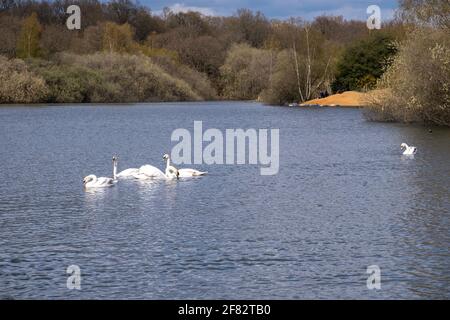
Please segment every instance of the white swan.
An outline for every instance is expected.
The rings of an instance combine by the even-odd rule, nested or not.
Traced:
[[[165,175],[167,179],[178,179],[179,177],[179,170],[173,166],[170,165],[170,159],[169,155],[165,154],[163,157],[164,160],[166,160],[166,164]]]
[[[206,175],[208,173],[206,172],[202,172],[194,169],[190,169],[187,168],[183,169],[177,169],[178,171],[178,176],[182,178],[198,176]],[[167,153],[163,156],[163,160],[164,158],[167,162],[169,166],[170,163],[170,157]]]
[[[116,180],[120,178],[125,178],[123,179],[129,178],[133,178],[135,174],[139,172],[139,169],[135,168],[131,168],[124,170],[117,174],[118,158],[117,156],[113,156],[113,179]]]
[[[99,177],[98,179],[96,175],[89,175],[83,178],[83,183],[85,188],[101,188],[110,187],[114,186],[116,181],[117,181],[116,177],[117,165],[117,157],[113,157],[113,178],[103,177]]]
[[[202,176],[207,174],[209,172],[203,172],[193,169],[184,168],[182,169],[178,169],[179,175],[179,177],[185,178],[187,177]]]
[[[166,178],[165,177],[164,173],[156,167],[149,165],[144,165],[139,168],[130,168],[123,171],[117,174],[118,157],[114,155],[113,160],[113,176],[115,181],[119,178],[133,178],[141,180],[156,179]]]
[[[144,165],[139,168],[137,172],[133,174],[133,177],[140,180],[159,179],[165,179],[166,175],[159,169],[151,165]]]
[[[88,175],[83,179],[83,183],[85,188],[101,188],[110,187],[114,186],[114,180],[111,178],[102,177],[98,178],[94,175]]]
[[[408,146],[406,143],[402,143],[401,146],[402,151],[404,148],[403,155],[415,155],[417,152],[417,148],[413,146]]]

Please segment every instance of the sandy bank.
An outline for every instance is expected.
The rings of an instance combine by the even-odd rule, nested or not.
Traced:
[[[366,99],[367,93],[363,93],[354,91],[347,91],[340,94],[331,95],[325,98],[309,100],[299,105],[302,106],[306,106],[315,105],[331,107],[359,107],[364,106],[364,102]]]

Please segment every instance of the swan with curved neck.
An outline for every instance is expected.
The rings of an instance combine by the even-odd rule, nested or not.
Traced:
[[[405,143],[403,143],[401,144],[401,148],[403,151],[403,155],[415,155],[417,152],[417,148],[413,146],[409,146]]]
[[[124,170],[119,173],[117,173],[118,162],[118,158],[117,156],[113,156],[113,179],[116,180],[122,178],[126,179],[127,178],[132,178],[134,175],[135,174],[139,172],[139,169],[135,168],[131,168]]]
[[[178,179],[179,177],[179,170],[170,164],[170,158],[168,154],[164,154],[163,158],[166,162],[166,164],[165,175],[167,179]]]
[[[112,178],[100,177],[98,178],[94,175],[88,175],[83,179],[83,183],[85,188],[101,188],[110,187],[114,186],[114,181]]]
[[[182,169],[177,169],[178,171],[178,175],[180,178],[184,178],[198,176],[206,175],[207,173],[208,172],[203,172],[193,169],[184,168]],[[163,158],[166,159],[168,165],[170,165],[170,156],[167,154],[165,154]]]
[[[117,163],[117,158],[113,156],[113,178],[105,177],[96,177],[98,176],[92,174],[87,176],[83,178],[83,184],[85,188],[101,188],[110,187],[114,186],[116,181]]]

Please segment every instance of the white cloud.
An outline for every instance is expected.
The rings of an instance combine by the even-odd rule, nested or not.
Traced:
[[[188,6],[183,3],[176,3],[168,7],[175,13],[193,11],[198,12],[206,16],[213,16],[217,15],[213,9],[205,7],[189,6]]]
[[[322,15],[344,16],[344,18],[349,20],[352,19],[365,21],[369,16],[366,12],[366,7],[355,7],[346,6],[332,10],[312,11],[302,16],[307,20],[311,20],[315,17]],[[381,8],[381,15],[382,21],[386,21],[391,19],[394,17],[395,11],[394,9],[385,9]]]
[[[353,19],[365,21],[367,19],[366,8],[372,2],[367,0],[276,0],[260,0],[258,1],[250,0],[151,0],[140,0],[156,8],[153,12],[158,15],[162,15],[162,7],[166,6],[174,12],[181,12],[196,11],[208,16],[216,16],[220,15],[227,16],[232,15],[239,8],[249,8],[254,11],[260,10],[269,18],[285,19],[290,16],[301,17],[307,20],[311,20],[315,17],[323,14],[332,15],[341,15],[348,19]],[[396,0],[378,0],[373,4],[377,4],[381,7],[382,13],[382,20],[386,21],[393,18],[396,5]]]

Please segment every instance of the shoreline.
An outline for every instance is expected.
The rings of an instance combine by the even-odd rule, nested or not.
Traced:
[[[258,103],[265,104],[259,101],[253,100],[224,100],[220,99],[218,100],[206,100],[188,101],[184,100],[176,101],[154,101],[132,102],[78,102],[56,103],[52,102],[26,103],[0,103],[0,107],[23,107],[58,106],[81,106],[96,105],[101,106],[128,105],[153,104],[159,104],[182,103],[190,104],[199,103],[225,103],[237,103],[241,102],[248,103]]]
[[[213,99],[208,100],[193,100],[155,101],[118,102],[62,102],[58,103],[52,102],[26,103],[0,103],[0,107],[19,107],[21,106],[26,107],[37,106],[35,107],[44,106],[58,106],[101,105],[129,105],[148,104],[183,103],[212,103],[216,102],[220,103],[222,102],[237,103],[241,102],[250,103],[259,103],[263,105],[272,105],[256,99],[243,100]],[[302,103],[295,104],[295,107],[318,107],[341,108],[364,108],[367,100],[367,95],[374,91],[365,92],[367,93],[352,91],[344,91],[346,92],[330,95],[324,98],[318,98],[309,100]]]

